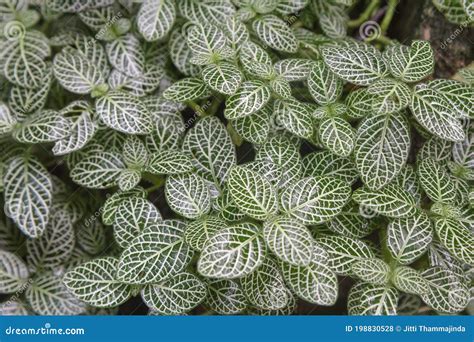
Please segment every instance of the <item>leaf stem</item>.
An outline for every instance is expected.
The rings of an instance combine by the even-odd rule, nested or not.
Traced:
[[[361,13],[359,17],[355,19],[348,22],[348,27],[352,28],[360,26],[363,23],[369,19],[376,8],[378,8],[380,4],[380,0],[371,0],[371,2],[367,7],[363,13]]]
[[[384,45],[393,45],[395,44],[393,40],[383,35],[381,35],[377,37],[376,36],[375,41]]]
[[[186,101],[186,105],[195,111],[198,115],[202,117],[207,116],[207,114],[202,108],[200,105],[193,101],[189,100],[190,101]]]
[[[382,35],[384,35],[388,29],[393,18],[397,4],[398,4],[398,0],[388,0],[388,8],[383,19],[381,23],[381,29]]]
[[[212,102],[208,110],[209,115],[215,115],[221,104],[223,99],[221,95],[220,94],[216,94],[212,101]]]

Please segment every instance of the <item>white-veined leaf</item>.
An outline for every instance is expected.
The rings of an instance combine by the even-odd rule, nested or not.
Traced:
[[[55,56],[54,61],[54,68],[53,68],[55,77],[64,88],[76,94],[87,94],[92,92],[96,86],[103,84],[105,81],[101,72],[93,63],[93,62],[89,60],[77,53],[67,51],[63,51]]]
[[[13,253],[4,250],[0,250],[0,293],[4,294],[9,293],[13,293],[21,290],[27,283],[29,275],[28,269],[23,260]]]
[[[127,75],[133,77],[140,76],[143,72],[145,64],[145,57],[143,48],[138,38],[130,33],[113,40],[106,45],[106,50],[108,58],[113,67]]]
[[[58,211],[51,214],[46,229],[40,237],[27,240],[27,261],[30,268],[37,270],[46,269],[55,270],[68,261],[72,254],[76,242],[75,235],[73,228],[73,223],[68,215],[66,211]]]
[[[248,116],[234,120],[232,120],[232,126],[242,138],[254,144],[260,144],[264,143],[267,139],[270,132],[271,126],[271,115],[272,111],[270,106],[265,106],[260,110]]]
[[[447,204],[454,204],[456,200],[457,195],[455,186],[444,167],[439,164],[431,158],[428,158],[421,161],[418,166],[417,172],[419,181],[423,189],[427,195],[432,201]]]
[[[380,54],[375,50],[365,50],[354,46],[353,48],[341,47],[336,47],[335,46],[322,48],[322,55],[327,66],[338,76],[344,80],[359,85],[368,85],[384,76],[386,72],[386,66]]]
[[[146,134],[151,133],[153,126],[152,117],[144,103],[137,97],[125,92],[119,91],[112,91],[96,100],[96,111],[102,122],[107,126],[117,131],[129,134]]]
[[[274,64],[274,68],[275,72],[281,77],[285,80],[289,82],[294,81],[301,81],[306,79],[310,73],[314,62],[308,59],[292,58],[283,59]]]
[[[204,97],[209,93],[209,90],[205,83],[200,79],[195,77],[191,77],[189,78],[185,78],[178,81],[173,84],[164,91],[163,96],[165,99],[174,101],[175,102],[182,102],[189,101]]]
[[[241,286],[250,304],[261,309],[272,310],[280,309],[286,307],[289,301],[289,294],[282,276],[275,262],[268,257],[255,271],[241,279]]]
[[[399,174],[404,166],[408,157],[410,146],[410,129],[407,120],[403,114],[399,113],[384,115],[372,115],[364,119],[358,129],[355,141],[355,146],[354,153],[356,166],[364,183],[369,187],[373,189],[378,189],[387,184]]]
[[[131,296],[132,292],[131,286],[123,283],[117,280],[116,273],[119,261],[115,258],[111,257],[105,257],[92,260],[75,267],[64,275],[63,281],[68,290],[76,297],[82,301],[95,307],[114,307],[123,303]]]
[[[187,34],[187,44],[193,53],[193,56],[190,61],[194,64],[201,65],[205,65],[233,57],[234,51],[229,47],[227,39],[223,31],[216,26],[207,24],[197,24],[188,29]]]
[[[117,278],[123,282],[135,284],[158,283],[183,271],[192,258],[193,253],[189,247],[185,244],[183,234],[186,226],[183,222],[175,220],[165,220],[165,221],[153,224],[143,230],[129,245],[121,255],[117,270]]]
[[[34,312],[40,315],[47,315],[51,316],[62,315],[77,315],[83,313],[86,308],[85,304],[73,296],[73,295],[64,285],[61,277],[50,273],[42,273],[33,278],[30,285],[26,290],[25,297],[30,305]]]
[[[434,224],[436,233],[439,238],[441,243],[453,256],[469,265],[474,265],[474,235],[472,231],[472,224],[470,227],[466,227],[458,220],[451,218],[436,218]]]
[[[11,113],[9,108],[6,104],[2,103],[0,103],[0,136],[10,132],[14,129],[14,127],[17,123],[17,121],[16,116]]]
[[[320,120],[318,134],[319,132],[319,139],[322,145],[338,156],[342,157],[346,157],[350,155],[354,147],[355,133],[351,125],[343,119],[339,117],[330,117]]]
[[[451,270],[436,266],[427,269],[420,274],[426,280],[429,290],[421,295],[424,302],[437,311],[447,313],[456,313],[462,311],[467,306],[469,299],[469,292],[467,288]]]
[[[193,128],[189,130],[183,142],[182,147],[183,152],[191,157],[198,174],[208,181],[212,183],[219,188],[227,178],[230,170],[236,163],[236,152],[230,136],[224,126],[217,117],[205,117],[199,120]]]
[[[383,285],[388,283],[390,276],[390,269],[389,265],[382,260],[377,258],[372,258],[368,259],[364,259],[356,260],[351,266],[351,270],[354,275],[363,281],[366,282],[377,285]]]
[[[321,105],[325,105],[333,103],[339,98],[342,92],[342,88],[343,84],[342,80],[335,75],[324,63],[323,61],[318,61],[313,64],[308,77],[308,88],[312,96],[317,103]]]
[[[171,0],[147,0],[143,2],[137,15],[137,20],[138,30],[147,41],[155,41],[165,36],[171,28],[174,22],[176,15],[175,3]]]
[[[359,175],[357,170],[351,159],[337,156],[330,151],[319,151],[305,155],[302,160],[303,168],[303,175],[307,177],[311,176],[315,177],[320,176],[330,176],[344,181],[349,184],[353,184],[358,179]]]
[[[113,225],[115,239],[119,246],[126,249],[130,244],[143,230],[159,221],[163,221],[160,213],[153,203],[144,198],[136,196],[131,196],[122,200],[116,210]]]
[[[206,241],[214,235],[218,231],[226,227],[228,225],[221,218],[212,216],[206,216],[208,217],[203,217],[189,223],[186,228],[184,235],[186,243],[192,248],[197,251],[201,251],[204,247]]]
[[[404,83],[390,78],[383,78],[372,83],[367,89],[369,94],[374,95],[371,106],[373,111],[378,114],[388,114],[400,111],[407,107],[411,100],[411,88]]]
[[[86,157],[80,160],[71,171],[70,175],[73,181],[82,186],[90,188],[102,189],[114,186],[120,173],[125,167],[123,162],[121,156],[115,153],[107,152],[97,152]]]
[[[145,286],[141,293],[142,298],[146,305],[160,314],[169,315],[179,315],[191,310],[204,300],[207,294],[206,286],[200,281],[198,277],[193,274],[186,272],[178,274],[159,283]]]
[[[418,82],[432,73],[434,68],[434,54],[429,41],[414,40],[409,48],[401,45],[395,47],[390,51],[389,62],[388,64],[391,74],[405,82]]]
[[[198,269],[199,273],[206,277],[228,279],[238,278],[249,274],[262,264],[264,260],[266,252],[265,243],[261,235],[259,227],[251,223],[243,223],[222,229],[215,234],[205,243],[198,262]]]
[[[457,118],[455,109],[451,107],[447,101],[435,91],[429,88],[418,85],[414,90],[410,105],[410,109],[416,119],[424,129],[442,139],[452,141],[462,141],[465,136],[461,123]]]
[[[306,266],[310,263],[313,249],[313,239],[308,228],[294,219],[283,217],[279,217],[266,221],[263,228],[263,236],[270,250],[278,257],[284,261],[293,265],[297,265]]]
[[[353,203],[349,203],[343,208],[342,212],[333,218],[328,224],[328,229],[332,231],[341,235],[353,238],[361,238],[370,234],[374,230],[375,226],[370,220],[361,215],[361,208]]]
[[[351,191],[350,187],[341,180],[331,177],[307,177],[294,183],[284,190],[280,197],[282,211],[305,224],[318,224],[328,220],[340,213],[343,207],[349,199]]]
[[[351,265],[358,260],[374,258],[375,256],[371,248],[367,244],[360,240],[347,237],[333,235],[335,236],[323,236],[316,239],[316,242],[327,252],[328,258],[328,265],[335,273],[343,275],[351,275]]]
[[[102,252],[106,246],[107,241],[106,232],[101,222],[92,215],[84,220],[79,226],[76,231],[76,235],[77,245],[83,250],[90,255],[96,255]]]
[[[146,171],[155,174],[159,174],[168,175],[186,173],[192,171],[193,167],[193,163],[189,156],[180,151],[169,150],[166,150],[152,154],[149,158],[146,167]]]
[[[274,15],[265,15],[256,19],[253,23],[252,27],[260,39],[267,45],[276,50],[291,53],[296,53],[298,46],[296,38],[286,22]]]
[[[348,302],[348,311],[349,315],[397,315],[397,306],[399,293],[395,288],[381,285],[377,285],[361,282],[359,282],[352,287],[349,293]]]
[[[388,249],[392,255],[400,264],[405,265],[410,264],[426,252],[433,237],[433,229],[429,217],[425,214],[421,212],[412,217],[393,219],[389,224],[387,230],[387,245]]]
[[[211,207],[211,195],[208,186],[201,176],[192,173],[188,174],[172,175],[167,178],[165,185],[165,193],[167,201],[172,210],[185,217],[191,219],[195,219],[200,217],[209,212]]]
[[[357,189],[353,194],[352,197],[356,202],[367,207],[380,214],[385,216],[398,218],[414,216],[417,212],[416,203],[412,195],[400,186],[390,183],[381,189],[373,191],[365,187]]]
[[[11,159],[4,173],[3,177],[5,209],[8,214],[24,234],[33,238],[40,237],[46,228],[49,219],[50,209],[52,202],[52,184],[50,176],[45,167],[36,159],[32,157],[24,157],[18,156]]]
[[[69,134],[70,128],[70,122],[59,113],[52,110],[45,110],[34,113],[14,129],[12,133],[13,137],[20,142],[25,143],[34,144],[36,143],[51,142],[65,138]]]
[[[55,156],[68,154],[75,151],[79,150],[85,146],[93,137],[97,129],[97,125],[93,121],[91,117],[89,112],[83,111],[77,118],[71,119],[72,123],[69,130],[68,136],[63,138],[56,141],[54,146],[52,150]]]
[[[312,255],[311,262],[305,266],[297,266],[284,263],[280,264],[284,278],[296,295],[304,300],[314,304],[328,306],[334,305],[336,301],[338,293],[338,286],[337,277],[326,263],[326,255],[321,257],[320,252],[321,248],[314,248]]]
[[[118,191],[114,193],[109,197],[107,199],[101,208],[101,214],[102,222],[106,225],[112,225],[115,219],[116,214],[118,208],[122,202],[126,199],[130,197],[136,197],[145,198],[147,194],[143,188],[138,187],[127,191]]]
[[[263,108],[270,98],[271,94],[269,87],[266,83],[258,80],[254,80],[252,81],[247,81],[242,83],[242,85],[235,94],[230,96],[226,101],[226,108],[224,112],[225,117],[230,120],[241,118],[252,114]]]
[[[214,90],[218,92],[222,93],[226,95],[231,95],[235,93],[240,86],[243,78],[241,73],[238,67],[233,64],[229,62],[222,62],[215,64],[210,64],[203,68],[202,73],[202,78],[207,85]]]
[[[313,132],[313,123],[311,113],[311,109],[308,105],[293,98],[289,98],[284,100],[276,100],[273,109],[273,113],[282,125],[284,129],[297,136],[303,138],[308,138],[312,136]]]
[[[181,27],[175,28],[170,35],[168,43],[170,57],[173,63],[179,71],[185,75],[190,76],[196,76],[200,70],[200,66],[191,64],[192,52],[187,43],[186,37],[183,33]]]
[[[276,190],[269,181],[260,174],[243,166],[236,166],[231,169],[230,175],[227,183],[230,194],[234,202],[242,212],[251,217],[259,220],[263,220],[272,215],[276,214],[278,207]]]
[[[207,280],[208,294],[205,301],[206,306],[212,310],[220,314],[225,315],[237,314],[243,311],[247,306],[247,300],[244,292],[241,288],[238,283],[232,280]]]
[[[420,295],[428,291],[428,287],[425,280],[418,271],[410,267],[404,266],[400,266],[395,269],[392,273],[391,280],[394,286],[401,291],[405,293],[414,294]]]
[[[235,9],[231,2],[226,0],[211,0],[207,1],[195,0],[183,0],[178,2],[178,7],[180,12],[184,17],[193,22],[200,23],[210,22],[215,25],[220,25],[226,22],[235,13]]]

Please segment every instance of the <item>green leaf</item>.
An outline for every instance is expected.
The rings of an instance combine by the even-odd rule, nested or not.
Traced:
[[[45,110],[34,113],[30,116],[14,129],[12,133],[13,137],[19,142],[33,144],[37,143],[52,142],[65,138],[69,133],[70,129],[70,125],[69,121],[56,111],[50,110]]]
[[[275,262],[272,259],[268,258],[255,271],[241,279],[241,286],[250,304],[261,309],[272,310],[280,309],[286,307],[289,301],[289,294],[282,276]]]
[[[314,62],[308,59],[292,58],[283,59],[274,64],[274,68],[275,72],[281,77],[288,82],[305,80],[310,74]]]
[[[192,171],[193,167],[192,160],[185,154],[183,152],[170,150],[168,152],[167,150],[152,154],[149,159],[146,166],[146,171],[155,174],[169,175],[176,174],[186,173]]]
[[[83,250],[90,255],[96,255],[102,252],[106,246],[107,240],[106,231],[100,221],[96,219],[94,215],[91,215],[82,222],[78,228],[76,234],[77,244]]]
[[[388,114],[398,112],[407,107],[411,100],[411,88],[404,83],[388,78],[383,78],[372,83],[368,88],[369,94],[374,95],[371,106],[373,111],[378,114]]]
[[[346,114],[351,118],[356,119],[364,117],[372,111],[372,104],[374,96],[368,92],[367,88],[361,88],[350,92],[346,98],[345,103],[347,107],[347,111]]]
[[[153,126],[152,121],[152,117],[145,105],[139,98],[128,93],[114,90],[97,99],[95,107],[98,115],[103,123],[107,126],[117,131],[129,134],[147,134],[151,132]]]
[[[366,218],[362,216],[360,212],[362,209],[353,203],[348,203],[343,209],[341,213],[333,218],[328,224],[328,229],[332,231],[341,235],[346,236],[353,238],[360,238],[364,237],[368,235],[372,232],[374,228],[374,224]]]
[[[145,54],[139,39],[131,33],[127,34],[117,38],[106,45],[106,50],[108,58],[113,67],[125,74],[132,77],[137,77],[143,74],[145,63]]]
[[[447,172],[444,168],[431,158],[428,158],[423,160],[419,163],[417,173],[421,186],[427,195],[432,201],[447,204],[454,204],[456,200],[457,195],[454,183],[451,180]]]
[[[391,277],[391,280],[394,286],[398,288],[400,291],[411,294],[415,294],[420,295],[428,291],[428,287],[425,280],[418,271],[410,267],[404,266],[400,266],[395,269]]]
[[[174,83],[164,91],[163,96],[165,99],[170,100],[177,102],[184,102],[194,100],[205,96],[208,92],[208,88],[205,83],[203,83],[201,79],[192,77],[193,78],[185,78],[178,81]]]
[[[259,38],[267,45],[276,50],[284,52],[293,53],[297,51],[298,46],[296,38],[286,22],[274,15],[265,15],[258,18],[253,22],[252,27]]]
[[[342,236],[332,235],[334,236],[323,236],[316,239],[316,242],[328,253],[328,266],[336,273],[342,275],[352,275],[351,265],[358,260],[374,258],[375,256],[371,248],[367,244],[360,240]]]
[[[145,286],[141,292],[142,298],[146,305],[158,313],[166,315],[179,315],[191,310],[204,300],[207,294],[207,290],[204,284],[194,275],[187,272],[183,272],[165,280],[159,283]]]
[[[76,315],[84,313],[86,308],[85,304],[73,296],[63,283],[61,277],[48,273],[42,273],[33,278],[30,285],[25,292],[25,297],[30,305],[34,312],[40,315],[54,316],[59,315]]]
[[[179,175],[172,175],[167,178],[165,185],[165,195],[168,203],[172,210],[185,217],[191,219],[196,219],[209,212],[211,207],[211,195],[208,187],[205,181],[199,176],[193,173],[189,174]]]
[[[320,248],[314,248],[311,260],[309,264],[304,266],[296,266],[285,263],[281,263],[282,272],[285,279],[288,284],[297,296],[310,303],[319,305],[330,306],[335,304],[338,294],[338,283],[337,278],[329,266],[325,262],[325,257],[321,258],[320,252]]]
[[[71,171],[70,175],[73,181],[82,186],[90,188],[101,189],[109,188],[114,186],[120,173],[125,167],[120,155],[109,152],[97,152],[80,160]]]
[[[52,202],[52,184],[50,176],[45,167],[35,157],[26,157],[18,156],[11,159],[3,175],[5,211],[9,217],[13,220],[23,233],[32,238],[40,237],[46,228],[49,219],[50,209]]]
[[[52,150],[55,156],[70,154],[69,153],[79,150],[85,146],[93,137],[97,130],[97,125],[93,121],[91,117],[89,112],[83,111],[76,119],[71,119],[72,123],[70,126],[70,129],[67,136],[63,138],[56,141],[54,146]]]
[[[433,238],[433,229],[429,217],[425,214],[421,212],[420,213],[412,217],[392,219],[387,228],[387,246],[393,258],[395,258],[400,264],[407,265],[413,262],[426,252]]]
[[[277,194],[273,186],[268,180],[258,173],[242,166],[235,166],[231,170],[228,182],[229,191],[233,200],[240,210],[247,215],[258,220],[264,220],[270,216],[276,214],[278,209]]]
[[[200,274],[206,277],[228,279],[238,278],[250,274],[263,263],[265,257],[266,251],[265,243],[261,235],[259,227],[251,223],[243,223],[222,229],[215,234],[206,242],[199,258],[197,268]]]
[[[212,237],[215,233],[224,228],[228,226],[221,218],[212,216],[208,216],[206,217],[202,217],[196,220],[189,223],[185,231],[184,235],[186,243],[192,248],[197,251],[202,251],[205,245],[206,241]]]
[[[12,293],[20,291],[26,284],[28,280],[29,274],[28,268],[21,258],[20,258],[15,254],[4,250],[0,250],[0,293],[4,294],[8,293]]]
[[[105,308],[118,306],[130,298],[132,291],[131,286],[123,283],[117,280],[116,273],[119,261],[115,258],[111,257],[104,257],[92,260],[75,267],[64,275],[63,281],[68,290],[77,298],[86,303],[95,307]]]
[[[30,30],[25,32],[16,39],[7,40],[2,43],[3,47],[0,53],[0,58],[2,62],[3,72],[4,76],[12,83],[26,88],[36,88],[40,87],[42,82],[45,78],[48,69],[44,59],[50,56],[51,51],[49,46],[47,37],[41,32],[34,30]]]
[[[400,173],[406,162],[408,157],[410,146],[410,129],[407,120],[402,113],[387,115],[373,115],[364,119],[358,129],[355,141],[355,146],[354,153],[356,166],[364,183],[370,188],[375,189],[379,189],[390,182]]]
[[[410,105],[410,109],[416,119],[421,126],[431,133],[442,139],[452,141],[462,141],[465,136],[461,123],[457,118],[456,113],[446,100],[435,91],[423,85],[418,85],[414,90],[413,96]]]
[[[453,274],[451,270],[436,266],[429,268],[422,272],[421,275],[426,281],[428,286],[428,291],[422,294],[421,297],[425,303],[426,303],[435,310],[444,313],[456,313],[462,311],[467,306],[469,299],[469,292],[466,286]]]
[[[247,300],[244,292],[237,282],[230,280],[208,280],[207,283],[208,291],[208,295],[205,301],[206,306],[210,308],[210,310],[214,311],[222,315],[228,315],[237,314],[243,311],[247,306]]]
[[[439,238],[442,245],[456,258],[469,265],[474,265],[474,252],[473,248],[474,244],[474,236],[471,229],[465,226],[458,220],[450,218],[436,218],[434,224],[436,233]]]
[[[294,219],[283,217],[277,217],[277,218],[266,221],[263,228],[263,236],[270,250],[280,259],[293,265],[298,265],[305,266],[310,263],[313,249],[313,239],[308,228]]]
[[[56,55],[54,59],[54,74],[59,83],[66,89],[77,94],[87,94],[92,92],[96,86],[103,84],[105,81],[101,72],[92,62],[74,51],[69,51],[64,51]]]
[[[215,25],[219,25],[229,20],[235,12],[234,6],[232,6],[231,2],[224,0],[203,1],[197,0],[185,0],[177,2],[179,11],[184,17],[193,22],[202,23],[210,22]]]
[[[137,20],[138,30],[147,41],[155,41],[165,36],[172,27],[176,17],[175,1],[167,0],[160,0],[158,1],[148,0],[143,2],[137,15]]]
[[[303,103],[291,98],[283,100],[276,100],[274,104],[273,113],[281,123],[284,129],[297,136],[303,138],[308,138],[312,136],[313,132],[313,123],[310,108],[307,104]]]
[[[148,152],[145,146],[141,140],[136,136],[128,136],[124,142],[122,149],[122,153],[124,161],[127,166],[131,168],[139,168],[143,167],[146,163],[148,158]]]
[[[183,236],[185,225],[183,222],[175,220],[166,220],[161,222],[151,225],[143,230],[129,245],[122,254],[117,269],[117,278],[122,282],[134,284],[158,283],[183,271],[192,259],[193,253],[189,247],[185,244]]]
[[[214,186],[221,187],[223,183],[227,179],[230,170],[236,163],[236,152],[230,136],[224,126],[217,117],[204,117],[198,121],[194,127],[188,132],[183,142],[182,147],[183,152],[193,157],[193,162],[198,174],[208,181],[213,183]]]
[[[390,267],[383,260],[376,258],[372,258],[370,259],[361,259],[356,261],[352,264],[351,269],[352,273],[360,279],[365,282],[377,285],[383,285],[388,283],[390,276]]]
[[[395,47],[390,50],[389,60],[388,64],[391,74],[405,82],[416,82],[420,81],[432,73],[434,68],[434,54],[429,41],[414,40],[409,48],[401,45]]]
[[[225,59],[233,58],[234,52],[228,45],[227,39],[223,31],[216,26],[208,24],[202,25],[201,23],[193,25],[187,31],[187,43],[193,54],[193,56],[190,61],[194,64],[201,65],[206,65]],[[204,22],[209,21],[206,18]],[[220,26],[223,23],[219,23]]]
[[[175,67],[182,73],[187,76],[196,76],[200,70],[200,66],[191,63],[192,56],[192,52],[187,43],[187,40],[185,34],[181,28],[182,27],[176,27],[171,33],[168,41],[169,53],[171,59]]]
[[[260,110],[248,116],[231,121],[233,127],[242,138],[254,144],[260,144],[264,143],[267,139],[270,132],[271,126],[271,117],[272,111],[270,106],[265,106]]]
[[[332,177],[308,177],[294,183],[281,194],[280,200],[282,211],[305,224],[309,225],[322,223],[330,219],[340,213],[344,205],[346,204],[350,197],[351,190],[348,185],[342,181]]]
[[[353,184],[357,180],[359,176],[358,172],[353,163],[349,158],[340,157],[334,154],[330,151],[318,151],[306,155],[302,160],[303,168],[303,173],[305,177],[314,176],[312,177],[323,176],[330,176],[341,180],[349,184]]]
[[[319,126],[319,138],[322,145],[338,156],[342,157],[346,157],[350,155],[354,147],[355,134],[351,125],[343,119],[339,117],[329,117],[320,121]]]
[[[416,203],[412,195],[398,185],[393,184],[389,184],[379,190],[374,191],[365,187],[357,189],[352,196],[353,200],[360,204],[365,206],[379,214],[390,217],[400,218],[414,216],[417,212]]]
[[[335,75],[324,63],[323,61],[319,61],[314,63],[310,71],[308,79],[308,88],[312,96],[317,103],[321,105],[327,105],[336,102],[342,93],[342,88],[343,84],[342,80]]]
[[[258,80],[249,81],[243,82],[242,85],[235,94],[230,96],[226,101],[226,106],[224,114],[227,119],[232,120],[244,117],[252,114],[263,108],[270,98],[271,93],[267,84]]]
[[[456,111],[456,116],[460,118],[468,118],[474,116],[474,91],[472,87],[461,82],[453,80],[437,79],[428,83],[429,88],[433,89],[438,94],[447,102],[449,103],[450,107]]]
[[[116,214],[118,208],[122,202],[126,199],[130,197],[136,197],[145,198],[147,194],[143,188],[138,187],[127,191],[118,191],[113,194],[109,197],[107,199],[104,203],[101,209],[101,214],[102,222],[107,225],[112,225],[115,219]]]
[[[395,288],[361,282],[359,282],[352,287],[349,293],[348,302],[348,311],[349,315],[396,315],[397,313],[398,292]]]
[[[216,91],[226,95],[231,95],[235,93],[240,86],[243,78],[241,73],[238,67],[231,63],[227,62],[222,62],[220,63],[207,65],[202,71],[202,77],[204,82],[211,88]]]
[[[114,233],[115,240],[120,247],[127,248],[134,239],[146,228],[162,220],[161,214],[152,202],[137,196],[130,196],[121,201],[116,210],[113,223]]]
[[[27,250],[27,262],[30,267],[37,270],[44,269],[49,269],[53,271],[69,260],[72,254],[76,242],[75,235],[73,228],[73,223],[65,211],[58,211],[50,215],[47,227],[40,237],[33,239],[29,239],[26,244]]]
[[[332,46],[322,48],[321,50],[324,61],[331,71],[344,80],[354,84],[363,86],[368,85],[384,76],[386,72],[386,66],[380,54],[377,50],[358,48],[354,47],[352,48]]]

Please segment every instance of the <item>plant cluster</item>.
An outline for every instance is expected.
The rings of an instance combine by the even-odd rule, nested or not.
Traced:
[[[474,70],[466,68],[458,79],[433,79],[434,53],[428,41],[415,40],[407,46],[383,37],[368,43],[349,37],[349,13],[357,3],[351,0],[146,0],[141,3],[124,0],[49,0],[32,5],[22,0],[1,0],[0,9],[2,102],[0,106],[0,173],[4,212],[0,228],[0,293],[11,294],[0,305],[0,314],[72,315],[117,313],[117,308],[133,296],[140,296],[152,314],[175,315],[197,310],[218,314],[292,314],[300,301],[322,306],[333,306],[339,297],[347,296],[347,313],[355,315],[416,314],[426,309],[442,313],[461,313],[469,304],[474,262],[473,159],[474,129],[469,120],[474,114]],[[341,293],[339,282],[348,276],[355,281],[348,294]],[[397,2],[391,1],[381,30],[386,31]]]

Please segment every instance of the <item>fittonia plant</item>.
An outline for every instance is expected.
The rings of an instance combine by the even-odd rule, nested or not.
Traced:
[[[473,126],[468,122],[474,113],[473,69],[463,69],[458,80],[433,79],[434,54],[429,42],[417,40],[404,46],[383,36],[366,43],[346,36],[351,0],[211,0],[98,1],[50,0],[30,6],[22,0],[1,0],[2,35],[0,53],[3,101],[0,106],[1,166],[4,214],[0,231],[0,292],[6,295],[0,313],[50,315],[111,313],[133,296],[140,296],[152,314],[178,314],[207,311],[217,314],[292,314],[301,300],[316,305],[333,306],[339,297],[347,297],[348,314],[376,315],[413,314],[430,310],[442,313],[461,313],[469,303],[474,261],[473,208]],[[337,285],[344,276],[356,281],[348,293]],[[396,1],[390,1],[387,15],[392,15]],[[381,24],[384,34],[390,17]]]

